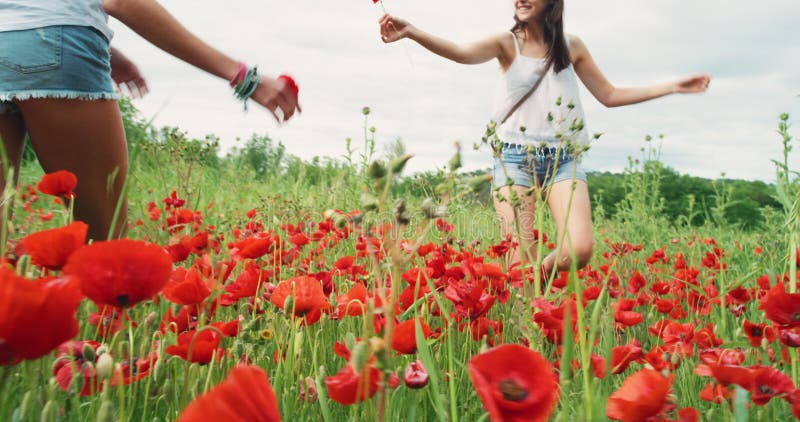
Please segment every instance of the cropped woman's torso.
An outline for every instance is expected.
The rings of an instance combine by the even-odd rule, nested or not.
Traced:
[[[92,27],[98,30],[108,39],[112,38],[113,32],[108,25],[108,17],[102,6],[102,0],[0,0],[0,32],[18,30],[23,30],[58,25],[71,25]]]
[[[503,142],[538,145],[542,143],[553,144],[567,139],[571,142],[581,144],[589,143],[586,133],[583,108],[579,96],[578,78],[572,65],[556,73],[552,67],[544,76],[541,83],[533,94],[511,114],[504,124],[498,126],[497,133]],[[506,71],[501,74],[498,82],[492,119],[498,123],[521,98],[526,95],[539,79],[547,64],[546,58],[536,58],[522,55],[515,35],[511,35],[514,39],[516,55]],[[578,126],[583,130],[575,130]]]

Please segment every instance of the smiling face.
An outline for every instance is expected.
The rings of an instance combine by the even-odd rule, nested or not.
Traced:
[[[518,20],[522,22],[527,22],[531,23],[537,21],[541,21],[544,17],[544,13],[549,3],[553,0],[514,0],[515,14]]]

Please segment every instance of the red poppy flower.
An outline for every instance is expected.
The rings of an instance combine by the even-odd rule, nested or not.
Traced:
[[[322,288],[321,282],[309,276],[300,276],[283,281],[277,286],[270,299],[271,302],[286,312],[291,312],[296,317],[304,317],[307,324],[312,324],[318,321],[321,315],[321,312],[327,310],[330,306]],[[288,310],[284,308],[288,297],[292,297],[291,306]]]
[[[264,370],[255,366],[240,365],[231,370],[226,379],[203,395],[198,397],[186,407],[178,418],[177,422],[235,421],[270,422],[281,422],[276,395]]]
[[[737,385],[747,390],[751,390],[753,379],[753,371],[749,368],[736,365],[721,365],[710,363],[708,364],[701,364],[696,367],[695,374],[702,376],[711,376],[719,383],[725,386],[732,384]]]
[[[720,384],[708,383],[701,391],[699,396],[701,400],[707,401],[719,404],[725,402],[730,398],[732,393],[730,389]]]
[[[159,358],[158,354],[154,352],[144,358],[136,357],[129,360],[125,360],[120,363],[120,374],[122,378],[121,381],[116,376],[112,385],[128,385],[139,381],[149,376]]]
[[[381,372],[377,369],[368,364],[359,375],[349,362],[345,367],[341,368],[336,375],[326,377],[325,382],[328,390],[328,394],[331,399],[343,405],[351,405],[368,399],[372,397],[376,394],[381,376]]]
[[[643,422],[656,417],[666,410],[668,397],[673,381],[673,376],[665,377],[659,372],[651,369],[643,369],[626,379],[620,387],[608,399],[605,415],[611,419],[626,422]]]
[[[641,345],[637,339],[628,344],[612,348],[611,359],[611,369],[613,374],[618,374],[624,372],[632,362],[640,360],[643,358],[643,353]]]
[[[0,365],[14,364],[18,361],[36,359],[45,355],[62,343],[76,336],[80,330],[75,315],[78,307],[83,297],[74,278],[62,278],[46,281],[29,280],[18,276],[12,271],[5,268],[0,268]]]
[[[702,362],[706,364],[736,365],[740,365],[744,362],[746,357],[744,353],[740,350],[726,349],[713,348],[704,350],[699,353],[699,357]]]
[[[407,387],[414,389],[424,388],[428,383],[429,379],[429,375],[420,360],[418,360],[409,363],[405,371],[403,380]]]
[[[786,292],[783,283],[778,283],[768,291],[766,295],[763,299],[759,308],[765,311],[765,317],[784,328],[800,326],[800,293],[791,294]]]
[[[346,316],[358,316],[363,315],[366,311],[367,295],[367,291],[363,284],[357,282],[346,294],[342,295],[337,298],[337,307],[333,315],[333,319],[340,319]]]
[[[785,397],[796,390],[795,386],[791,378],[782,372],[774,368],[758,366],[751,368],[752,374],[752,382],[750,391],[752,401],[757,405],[761,406],[765,405],[774,397]]]
[[[518,344],[506,344],[473,357],[468,364],[469,373],[477,392],[489,414],[493,422],[504,421],[517,422],[528,421],[546,421],[557,405],[559,394],[557,381],[552,365],[537,352]]]
[[[170,256],[162,247],[146,242],[124,239],[93,243],[78,250],[69,259],[64,269],[65,273],[78,277],[82,292],[99,306],[104,305],[119,307],[128,307],[151,298],[161,290],[167,282],[171,273],[172,263]]]
[[[63,267],[70,255],[85,243],[88,227],[85,223],[78,221],[64,227],[40,231],[29,235],[22,239],[20,242],[24,249],[25,253],[30,254],[32,263],[52,270],[57,270]]]
[[[63,196],[70,198],[74,198],[74,190],[78,183],[76,175],[66,170],[61,170],[43,175],[36,188],[42,193],[58,197]]]
[[[185,360],[202,364],[208,364],[216,355],[216,359],[221,359],[226,350],[218,347],[222,337],[216,332],[212,330],[204,330],[199,332],[192,330],[178,335],[178,344],[168,346],[165,351],[168,355],[178,356]]]
[[[745,335],[749,338],[750,344],[754,347],[761,347],[763,341],[765,338],[768,344],[773,342],[777,338],[778,334],[776,329],[765,324],[755,324],[745,319],[743,327]]]
[[[396,325],[392,337],[392,348],[399,353],[404,354],[412,354],[417,351],[416,330],[416,320],[412,319]],[[433,333],[430,327],[420,317],[419,319],[424,338],[429,338]]]
[[[99,308],[97,312],[90,314],[87,320],[88,323],[96,328],[98,335],[105,338],[110,336],[126,327],[130,321],[131,326],[135,327],[139,324],[130,320],[130,318],[125,311],[114,307],[107,306]]]
[[[678,411],[678,420],[675,422],[700,422],[700,414],[698,410],[689,406],[688,408],[683,408]]]
[[[720,339],[715,336],[713,324],[709,323],[706,327],[701,328],[695,331],[693,338],[693,340],[697,346],[703,349],[708,349],[717,347],[723,344],[723,340]]]
[[[800,389],[797,389],[785,399],[791,404],[791,409],[792,413],[795,418],[800,419]]]
[[[607,366],[605,358],[601,356],[596,354],[591,354],[591,369],[595,377],[600,379],[604,379],[606,375],[606,366]]]
[[[94,341],[71,341],[58,346],[59,355],[53,367],[53,374],[59,387],[65,391],[69,391],[75,377],[80,377],[80,382],[74,385],[80,386],[80,390],[76,392],[81,396],[90,396],[99,393],[102,389],[102,381],[98,377],[95,365],[97,358],[94,352],[102,345]],[[89,352],[87,357],[84,353],[85,351]]]
[[[215,280],[210,280],[210,283],[201,276],[195,267],[191,267],[188,271],[183,268],[176,268],[173,272],[168,282],[163,289],[163,294],[166,299],[174,303],[181,305],[196,305],[201,303],[212,293],[209,284],[214,284]]]

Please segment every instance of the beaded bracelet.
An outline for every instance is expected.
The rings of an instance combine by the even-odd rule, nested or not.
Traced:
[[[247,102],[256,90],[260,82],[260,79],[257,71],[257,67],[254,67],[247,70],[242,81],[237,84],[234,88],[234,96],[244,102],[244,111],[247,111]]]

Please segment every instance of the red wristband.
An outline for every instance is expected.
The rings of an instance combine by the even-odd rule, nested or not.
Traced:
[[[244,80],[247,72],[247,66],[244,62],[240,62],[239,65],[239,71],[230,82],[229,81],[231,87],[234,87],[240,83]]]

